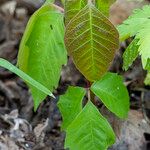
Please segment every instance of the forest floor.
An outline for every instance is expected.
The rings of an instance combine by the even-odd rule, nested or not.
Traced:
[[[78,72],[73,64],[70,58],[67,66],[63,67],[60,83],[58,89],[54,92],[57,98],[56,100],[52,100],[49,96],[40,106],[36,112],[33,111],[33,103],[31,95],[25,83],[15,75],[8,71],[0,67],[0,150],[63,150],[65,133],[61,132],[60,128],[62,120],[60,113],[57,107],[58,96],[64,93],[69,85],[76,85],[86,87],[86,82],[82,75]],[[116,56],[109,71],[120,73],[124,78],[124,82],[129,91],[131,104],[129,115],[127,120],[120,120],[114,116],[103,107],[100,111],[108,118],[114,129],[117,135],[117,142],[110,150],[150,150],[150,87],[146,87],[143,83],[146,73],[142,68],[140,58],[136,60],[131,68],[127,72],[123,72],[122,67],[122,54],[131,40],[121,43],[120,49],[116,54]],[[17,55],[20,41],[24,31],[27,22],[31,14],[40,7],[43,1],[41,0],[0,0],[0,57],[4,58],[14,64],[17,62]],[[110,19],[115,25],[119,24],[129,16],[134,8],[140,7],[149,2],[128,2],[125,0],[119,0],[111,7],[111,12]],[[99,107],[99,103],[97,100],[97,104]]]

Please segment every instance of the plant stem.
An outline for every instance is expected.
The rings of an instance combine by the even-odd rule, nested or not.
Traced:
[[[94,105],[96,104],[95,99],[95,95],[90,89],[89,87],[89,94],[88,92],[89,97],[88,95],[89,100],[91,100]],[[90,83],[90,88],[93,83],[91,82],[90,82],[89,85]]]
[[[90,89],[90,98],[92,99],[90,99],[94,105],[96,105],[95,96],[95,95]]]
[[[89,82],[87,79],[87,88],[88,94],[87,92],[88,96],[88,101],[91,100],[94,105],[96,104],[95,99],[95,95],[90,89],[90,88],[93,83],[94,82]]]
[[[88,100],[91,100],[91,97],[90,88],[88,88],[87,91]]]
[[[51,5],[60,11],[60,12],[64,13],[64,9],[54,4]]]

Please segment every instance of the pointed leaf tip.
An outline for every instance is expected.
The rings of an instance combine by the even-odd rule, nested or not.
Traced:
[[[66,131],[66,137],[65,144],[65,148],[70,148],[70,150],[105,150],[111,145],[115,142],[115,135],[110,125],[106,119],[100,114],[97,108],[93,105],[91,101],[89,101],[83,109],[78,115],[75,119],[69,126]]]
[[[111,22],[93,5],[87,5],[79,11],[70,21],[67,25],[66,28],[65,39],[66,47],[70,56],[72,57],[74,62],[76,66],[79,70],[88,80],[92,82],[97,80],[105,74],[110,66],[110,64],[112,61],[114,57],[115,53],[119,46],[119,37],[118,32]]]
[[[86,92],[85,89],[81,88],[82,87],[77,87],[69,86],[65,94],[61,96],[60,97],[58,104],[57,104],[61,113],[63,118],[63,122],[61,128],[63,129],[61,130],[66,130],[67,128],[80,112],[81,112],[82,108],[82,103],[83,97],[84,97]]]
[[[5,68],[9,70],[17,75],[21,78],[26,82],[34,87],[39,91],[41,91],[41,92],[46,94],[47,95],[52,96],[50,97],[54,97],[54,96],[51,91],[44,86],[38,82],[22,71],[16,67],[6,60],[2,58],[0,58],[0,66]]]
[[[92,92],[97,96],[99,97],[99,98],[109,110],[118,116],[118,117],[123,119],[127,117],[128,116],[129,108],[129,95],[127,89],[123,83],[123,81],[122,77],[114,73],[106,73],[100,80],[95,82],[91,87]]]
[[[65,65],[67,62],[67,52],[65,48],[64,41],[64,20],[63,15],[54,4],[50,3],[51,4],[45,4],[34,13],[31,17],[28,23],[22,39],[21,42],[19,49],[18,60],[18,65],[20,69],[37,81],[44,85],[51,91],[53,91],[58,85],[61,73],[62,65]],[[34,104],[36,107],[45,99],[47,95],[42,93],[42,92],[36,90],[32,85],[28,84],[30,88],[34,102]],[[50,96],[54,97],[54,95],[50,94]]]

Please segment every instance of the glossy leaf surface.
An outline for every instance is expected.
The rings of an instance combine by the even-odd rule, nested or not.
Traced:
[[[95,95],[99,97],[99,98],[104,104],[107,108],[119,117],[122,118],[126,118],[128,114],[129,108],[129,97],[128,92],[124,84],[123,85],[123,81],[122,77],[114,73],[108,73],[102,77],[101,80],[97,81],[92,85],[91,89]]]
[[[99,112],[95,106],[89,101],[83,109],[82,111],[71,124],[67,129],[66,131],[66,135],[65,148],[69,148],[71,150],[105,150],[111,145],[115,142],[115,136],[113,131],[111,127],[107,121]]]
[[[125,51],[123,55],[123,68],[126,72],[128,69],[132,64],[138,56],[139,52],[138,53],[139,45],[136,44],[138,44],[138,40],[136,39],[134,39],[130,44]]]
[[[64,130],[68,129],[67,128],[80,112],[81,112],[82,108],[82,103],[83,97],[84,97],[86,92],[83,88],[77,87],[69,87],[67,91],[64,95],[60,96],[59,103],[58,101],[58,106],[62,115],[63,119],[62,128]]]
[[[96,5],[96,6],[104,15],[109,16],[110,5],[111,6],[116,0],[95,0],[96,2],[95,1]]]
[[[73,17],[83,8],[88,4],[88,0],[65,0],[65,21],[67,25]],[[97,8],[100,10],[98,11],[102,11],[100,12],[107,16],[109,16],[109,12],[110,6],[117,0],[95,0],[95,3],[93,0],[93,3],[96,7]]]
[[[55,8],[53,4],[47,4],[42,7],[36,12],[34,14],[30,19],[27,26],[20,46],[18,58],[18,62],[19,68],[36,80],[45,86],[52,91],[53,91],[53,89],[57,87],[60,76],[61,69],[63,64],[66,64],[67,59],[65,46],[64,45],[64,33],[63,14],[62,14]],[[47,95],[43,93],[34,88],[33,86],[29,84],[34,101],[35,110],[36,109],[40,103],[46,96]]]
[[[28,83],[34,87],[38,90],[46,94],[47,95],[54,97],[50,90],[49,90],[44,86],[29,76],[19,69],[7,61],[7,60],[0,58],[0,66],[5,68],[19,76],[21,78],[27,83]]]
[[[66,27],[65,40],[66,45],[69,55],[72,56],[74,62],[76,66],[83,75],[90,81],[94,81],[99,79],[108,69],[114,57],[115,53],[115,52],[118,48],[119,42],[118,37],[118,33],[115,28],[107,18],[92,4],[87,4],[83,9],[79,11],[79,13],[74,16]]]
[[[83,8],[87,5],[87,1],[89,0],[65,0],[65,24],[67,25],[76,14]]]

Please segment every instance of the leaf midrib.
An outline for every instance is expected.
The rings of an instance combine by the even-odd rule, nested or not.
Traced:
[[[90,31],[91,35],[91,46],[92,56],[91,54],[92,62],[92,67],[93,65],[92,69],[94,72],[95,73],[96,73],[95,66],[94,55],[94,51],[93,46],[94,48],[93,39],[93,29],[92,25],[93,27],[92,16],[92,4],[91,3],[87,5],[89,5],[89,11],[90,25],[90,29],[91,33]]]

